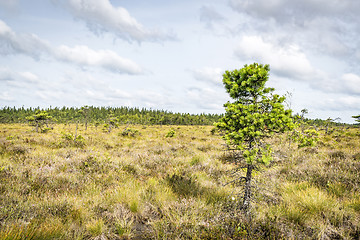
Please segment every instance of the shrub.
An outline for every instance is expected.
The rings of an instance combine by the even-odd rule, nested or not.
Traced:
[[[69,133],[62,133],[63,144],[66,146],[84,147],[86,145],[85,142],[85,138],[81,135],[77,135],[76,138],[73,134]]]
[[[165,137],[169,138],[170,136],[170,138],[175,136],[175,130],[173,129],[171,129],[166,135]]]
[[[319,133],[314,129],[307,129],[302,132],[304,133],[295,132],[295,135],[293,136],[296,141],[298,141],[298,146],[299,148],[304,147],[311,147],[315,146],[318,140],[318,137]]]
[[[120,133],[121,136],[130,137],[134,137],[141,134],[140,133],[138,130],[129,128],[125,128],[123,132]]]

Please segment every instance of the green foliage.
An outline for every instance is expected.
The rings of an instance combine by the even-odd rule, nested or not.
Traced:
[[[109,134],[113,128],[118,128],[119,124],[117,123],[119,123],[119,119],[116,117],[115,116],[113,111],[111,110],[110,110],[107,121],[107,123],[105,123],[103,127],[103,131],[106,132],[106,130]]]
[[[134,213],[138,212],[138,202],[135,200],[131,202],[129,206],[130,211]]]
[[[53,129],[49,127],[42,127],[41,129],[41,133],[46,133],[50,131],[51,130]]]
[[[298,142],[298,147],[311,147],[315,146],[318,140],[319,133],[314,129],[307,129],[302,132],[303,133],[297,132],[295,132],[294,139],[294,140]]]
[[[198,164],[202,162],[203,160],[201,156],[195,155],[197,156],[193,156],[190,162],[190,165],[193,166]]]
[[[80,111],[79,109],[79,112],[83,117],[85,121],[85,130],[87,130],[88,120],[89,114],[89,110],[90,112],[89,106],[86,105],[86,106],[81,107]]]
[[[292,117],[291,110],[285,110],[284,105],[285,98],[273,93],[274,89],[265,87],[269,74],[269,65],[264,65],[255,63],[250,65],[245,65],[242,69],[229,72],[227,70],[223,76],[223,81],[226,90],[234,101],[224,104],[226,112],[224,117],[214,125],[224,133],[224,138],[228,146],[235,150],[239,150],[246,163],[246,177],[239,177],[235,175],[237,179],[231,181],[234,183],[243,183],[244,190],[241,207],[247,216],[249,216],[249,210],[253,199],[252,188],[252,177],[255,164],[259,163],[267,165],[272,161],[272,148],[264,140],[275,133],[282,133],[294,129],[295,125]],[[238,163],[237,159],[233,159],[234,163]]]
[[[236,69],[232,71],[226,71],[223,75],[223,82],[225,86],[226,90],[229,94],[231,98],[242,101],[255,99],[259,96],[266,94],[274,89],[269,88],[265,88],[265,84],[268,79],[270,69],[268,65],[260,65],[255,63],[250,65],[245,65],[244,68],[238,70]]]
[[[132,137],[134,137],[141,134],[140,133],[138,130],[130,128],[125,128],[123,132],[120,133],[121,136]]]
[[[306,113],[307,115],[309,113],[308,109],[302,109],[301,112],[301,118],[303,119]]]
[[[66,141],[70,141],[74,140],[74,136],[70,133],[62,133],[62,139],[64,139]]]
[[[77,135],[76,138],[73,134],[69,133],[62,133],[62,137],[64,146],[71,146],[80,147],[84,147],[86,143],[85,142],[85,138],[81,135]]]
[[[354,118],[356,122],[359,122],[360,124],[360,115],[356,115],[358,116],[352,116],[352,118]]]
[[[169,138],[170,136],[170,138],[174,137],[176,132],[175,131],[174,129],[171,129],[166,135],[165,137]]]
[[[31,122],[34,121],[44,121],[50,119],[51,119],[51,115],[50,117],[49,115],[46,111],[42,111],[38,110],[35,113],[35,115],[28,117],[26,119]]]
[[[109,132],[110,125],[107,123],[105,123],[102,128],[102,131],[105,132]]]
[[[105,107],[83,106],[85,107],[77,108],[70,107],[40,109],[40,108],[15,108],[6,107],[0,108],[0,123],[14,123],[27,122],[26,117],[32,116],[38,111],[45,111],[60,123],[76,122],[85,123],[85,129],[88,123],[89,124],[99,125],[105,123],[105,122],[109,124],[109,117],[112,113],[117,119],[117,124],[126,124],[130,123],[134,124],[157,125],[211,125],[219,119],[222,116],[218,114],[200,114],[178,113],[174,113],[163,110],[154,110],[125,107],[119,107],[113,108],[109,107]]]
[[[313,147],[317,144],[319,135],[319,132],[314,128],[316,127],[311,126],[309,122],[305,121],[303,115],[302,116],[296,115],[298,116],[294,116],[295,127],[293,131],[288,136],[289,140],[293,140],[293,141],[297,142],[299,148],[304,147]],[[304,110],[303,108],[302,112],[307,111],[306,109]],[[328,125],[325,126],[328,127]]]
[[[75,141],[74,141],[76,146],[81,147],[85,146],[85,139],[82,135],[78,135],[75,139]]]
[[[236,230],[236,236],[240,237],[245,239],[248,234],[247,229],[247,227],[242,223],[237,224],[239,225]]]
[[[224,132],[224,138],[229,146],[233,147],[237,150],[241,150],[247,163],[252,164],[258,162],[268,164],[271,160],[271,149],[269,145],[265,144],[263,140],[275,133],[281,133],[294,129],[294,125],[290,110],[285,110],[283,103],[285,98],[273,93],[274,88],[266,88],[265,84],[268,79],[269,66],[255,63],[250,65],[245,65],[244,68],[230,72],[227,70],[223,76],[223,82],[227,91],[236,102],[231,103],[229,102],[224,105],[226,109],[225,115],[215,126]]]
[[[48,121],[53,118],[47,113],[49,112],[37,110],[34,115],[27,117],[26,118],[26,119],[29,123],[31,126],[35,126],[36,128],[36,132],[40,131],[39,130],[43,133],[45,133],[52,129],[48,127]]]

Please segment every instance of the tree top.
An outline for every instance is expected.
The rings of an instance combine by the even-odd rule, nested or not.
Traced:
[[[273,88],[265,88],[265,84],[268,79],[270,69],[269,65],[265,65],[256,63],[252,63],[254,64],[246,65],[240,69],[236,69],[232,71],[226,71],[223,75],[223,82],[226,90],[230,95],[230,97],[238,101],[248,100],[251,98],[255,99],[259,96],[263,95],[270,92],[274,90]]]

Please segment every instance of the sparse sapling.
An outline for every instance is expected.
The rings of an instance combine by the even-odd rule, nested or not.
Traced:
[[[37,110],[33,116],[26,117],[26,118],[31,126],[35,126],[36,133],[37,132],[39,132],[39,128],[41,132],[46,132],[50,130],[52,128],[49,128],[48,121],[53,118],[45,111],[43,111]],[[44,127],[45,126],[47,127]]]
[[[245,65],[244,68],[231,71],[226,71],[223,75],[223,83],[227,92],[234,101],[233,103],[228,102],[224,104],[226,112],[223,118],[215,124],[218,129],[224,133],[224,138],[231,149],[239,151],[246,163],[246,176],[238,180],[244,181],[244,192],[242,199],[241,208],[248,214],[250,207],[250,202],[252,198],[252,179],[253,171],[257,164],[269,164],[272,159],[272,147],[263,140],[275,133],[281,133],[294,129],[294,125],[291,110],[286,110],[283,105],[285,98],[276,94],[273,94],[274,88],[269,88],[264,85],[268,79],[270,70],[269,65],[264,65],[256,63],[250,65]]]

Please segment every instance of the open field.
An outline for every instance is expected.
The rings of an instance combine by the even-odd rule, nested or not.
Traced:
[[[230,172],[235,166],[231,161],[231,153],[227,152],[221,136],[211,134],[212,126],[149,126],[135,125],[127,127],[121,126],[107,134],[99,127],[89,126],[87,130],[81,125],[77,132],[78,138],[74,141],[75,125],[56,124],[53,130],[47,133],[37,133],[29,126],[18,124],[2,124],[0,128],[0,239],[247,239],[360,239],[360,128],[341,129],[333,129],[327,134],[322,130],[317,147],[299,149],[284,136],[270,140],[274,147],[274,160],[269,166],[263,167],[254,176],[257,182],[256,194],[253,204],[251,219],[245,217],[237,207],[236,193],[242,189],[224,184],[232,180]]]

